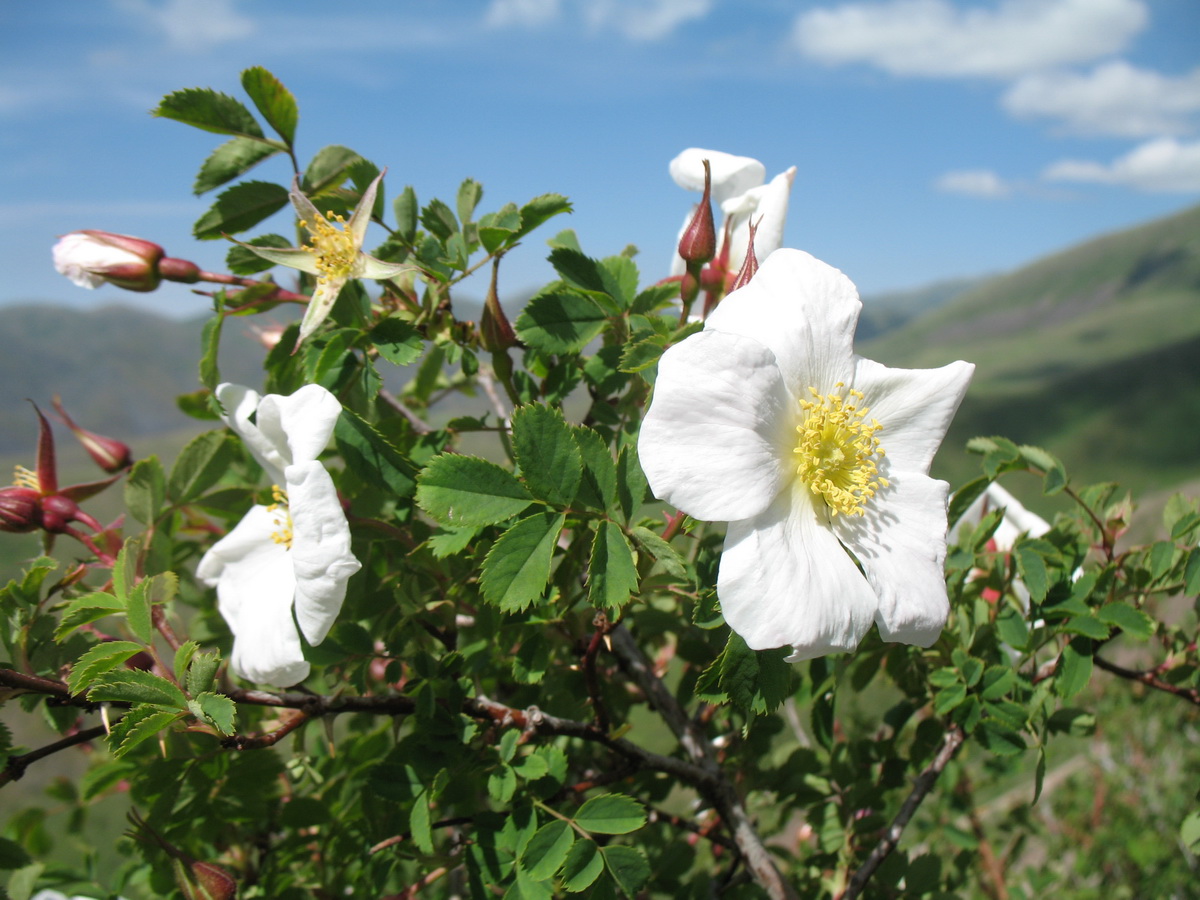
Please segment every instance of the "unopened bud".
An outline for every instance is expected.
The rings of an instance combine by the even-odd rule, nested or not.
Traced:
[[[220,867],[210,863],[195,861],[187,865],[182,858],[174,858],[173,863],[177,882],[186,900],[233,900],[237,893],[237,883],[231,875]]]
[[[711,260],[716,253],[716,234],[711,202],[711,170],[709,160],[704,158],[704,192],[691,220],[686,227],[680,240],[678,250],[680,256],[689,264],[702,264]]]
[[[749,241],[746,253],[741,267],[730,288],[730,293],[746,285],[758,270],[759,264],[757,260],[754,246],[757,223],[752,221],[749,225]]]
[[[54,267],[78,286],[93,289],[106,282],[131,291],[147,292],[156,289],[160,282],[158,266],[164,255],[163,249],[154,243],[130,236],[95,230],[82,230],[62,236],[53,249]]]
[[[168,257],[161,260],[158,265],[158,271],[162,278],[170,281],[186,283],[195,283],[200,280],[201,269],[195,264],[186,260]]]
[[[0,489],[0,531],[15,533],[29,533],[42,527],[42,518],[39,492],[29,487],[14,486]]]
[[[498,299],[497,282],[499,258],[494,261],[492,275],[480,323],[481,342],[484,348],[493,353],[501,352],[518,344],[515,333]]]
[[[56,395],[53,399],[53,404],[59,415],[97,465],[109,474],[127,469],[131,463],[131,450],[127,445],[116,439],[103,436],[77,426],[63,407],[60,398]]]

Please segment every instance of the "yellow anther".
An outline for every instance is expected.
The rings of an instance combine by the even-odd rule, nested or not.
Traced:
[[[887,487],[888,481],[878,474],[878,461],[885,454],[876,435],[883,427],[875,420],[865,421],[869,408],[858,408],[864,398],[862,392],[854,389],[846,391],[844,383],[838,382],[833,393],[822,395],[815,387],[808,387],[813,399],[799,401],[806,415],[804,423],[798,426],[799,440],[794,452],[798,456],[797,473],[812,492],[823,499],[833,515],[862,516],[867,503],[881,487]]]
[[[40,489],[38,477],[36,472],[18,464],[14,469],[14,486],[28,488],[36,490]]]
[[[293,538],[293,526],[288,507],[287,493],[277,485],[272,485],[271,489],[274,502],[267,507],[267,511],[277,513],[274,520],[277,527],[271,536],[274,543],[284,545],[291,550]]]
[[[308,230],[311,237],[306,249],[316,257],[316,265],[319,280],[325,281],[335,278],[343,278],[351,276],[359,251],[349,227],[342,216],[333,214],[330,210],[327,218],[317,216],[314,222],[301,221],[301,226]]]

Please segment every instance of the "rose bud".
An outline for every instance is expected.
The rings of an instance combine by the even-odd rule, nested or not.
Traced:
[[[163,249],[154,243],[134,237],[97,230],[82,230],[62,236],[53,248],[54,267],[78,286],[93,289],[105,283],[133,291],[146,292],[157,288],[161,279],[157,266],[164,255]]]
[[[77,426],[63,407],[59,396],[55,395],[52,402],[61,419],[73,433],[87,452],[100,468],[111,474],[128,468],[131,463],[131,449],[121,441],[98,434]]]
[[[40,505],[40,494],[34,489],[21,486],[0,488],[0,531],[15,533],[27,533],[39,529],[43,523]]]

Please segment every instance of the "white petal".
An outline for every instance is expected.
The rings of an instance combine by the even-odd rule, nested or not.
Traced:
[[[319,280],[316,289],[307,305],[301,323],[297,343],[297,347],[301,343],[318,328],[329,315],[342,289],[348,280],[348,276],[338,276]]]
[[[690,148],[681,153],[670,162],[669,169],[671,176],[679,186],[689,190],[702,191],[704,186],[703,159],[709,159],[713,200],[720,207],[726,199],[742,194],[765,181],[766,170],[762,163],[752,158],[733,155],[719,151]]]
[[[418,270],[416,266],[406,263],[391,262],[378,259],[368,254],[360,252],[355,263],[355,276],[375,280],[382,280],[389,279],[406,272]]]
[[[373,212],[379,184],[384,176],[384,172],[380,172],[372,181],[361,197],[352,213],[348,226],[354,241],[355,250],[361,250],[365,239],[365,234]]]
[[[654,494],[695,517],[713,522],[740,519],[762,512],[791,477],[790,451],[793,445],[797,405],[784,386],[770,350],[755,341],[737,336],[705,331],[669,348],[660,360],[652,402],[642,424],[639,440],[639,458]]]
[[[839,382],[849,383],[854,375],[852,349],[854,332],[861,307],[854,285],[838,270],[799,250],[781,249],[767,257],[750,283],[727,296],[707,319],[705,329],[738,334],[755,339],[773,350],[787,387],[798,396],[807,397],[810,385],[827,394]]]
[[[935,369],[907,369],[889,368],[871,360],[855,357],[856,369],[853,385],[864,393],[864,401],[869,408],[868,418],[877,419],[883,426],[878,437],[894,471],[926,472],[967,389],[974,369],[972,364],[960,361]]]
[[[793,645],[793,661],[854,649],[869,627],[876,608],[875,593],[814,508],[806,489],[799,485],[784,491],[766,511],[757,517],[730,523],[719,570],[718,595],[726,621],[754,650]]]
[[[308,197],[301,192],[298,175],[293,181],[292,187],[289,192],[290,199],[299,219],[306,224],[305,226],[311,235],[316,235],[315,223],[319,221],[325,221],[325,217],[319,212]]]
[[[302,632],[310,644],[319,644],[326,636],[340,610],[345,597],[347,580],[362,567],[350,550],[350,533],[343,509],[330,476],[319,462],[308,462],[290,466],[286,469],[287,488],[293,532],[291,559],[295,574],[295,613]]]
[[[272,394],[267,395],[259,402],[256,419],[258,428],[271,445],[278,448],[284,466],[315,461],[326,446],[343,408],[334,395],[319,385],[309,383],[288,396]]]
[[[316,255],[310,251],[302,248],[280,248],[260,247],[238,241],[234,242],[259,256],[274,263],[292,268],[314,275],[319,275]]]
[[[217,587],[219,609],[234,635],[231,665],[237,675],[250,681],[278,686],[289,686],[303,680],[309,674],[309,664],[305,662],[292,611],[295,582],[292,560],[286,547],[272,540],[272,535],[282,527],[281,513],[256,505],[228,535],[211,548],[197,567],[197,577],[206,584]]]
[[[869,502],[863,517],[836,516],[832,524],[839,538],[857,557],[878,597],[877,623],[884,640],[928,647],[939,637],[949,612],[943,569],[946,550],[946,516],[948,485],[915,472],[897,476]]]
[[[216,396],[225,412],[224,421],[241,439],[266,472],[272,484],[283,485],[283,470],[290,461],[286,442],[264,434],[258,424],[250,420],[256,413],[262,399],[257,392],[247,387],[230,383],[223,383],[216,389]]]

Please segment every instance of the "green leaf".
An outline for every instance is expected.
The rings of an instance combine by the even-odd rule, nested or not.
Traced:
[[[554,216],[572,211],[572,207],[567,198],[555,193],[547,193],[534,198],[520,208],[521,227],[516,234],[517,239],[529,233]]]
[[[1025,541],[1019,541],[1014,550],[1014,554],[1019,572],[1033,602],[1040,603],[1045,600],[1049,587],[1049,577],[1044,557]]]
[[[1057,693],[1064,698],[1073,697],[1085,687],[1090,679],[1093,667],[1092,644],[1089,638],[1076,638],[1064,647],[1060,657],[1055,684]]]
[[[559,274],[568,284],[586,291],[608,295],[608,289],[597,261],[579,252],[563,248],[558,248],[551,251],[549,260]]]
[[[1047,724],[1051,732],[1069,734],[1078,737],[1085,737],[1094,734],[1096,723],[1096,718],[1094,713],[1082,709],[1072,708],[1062,708],[1057,710],[1049,717]]]
[[[981,476],[968,482],[956,491],[950,502],[948,514],[948,522],[952,525],[958,522],[961,517],[971,505],[984,493],[991,482],[986,476]]]
[[[201,240],[215,239],[247,230],[285,207],[289,200],[287,190],[280,185],[258,181],[250,181],[238,184],[221,193],[211,208],[201,216],[193,226],[193,235]]]
[[[421,508],[442,525],[458,527],[496,524],[517,515],[533,501],[529,492],[511,473],[497,465],[477,457],[453,454],[442,454],[432,459],[418,477],[416,497]]]
[[[144,704],[181,710],[188,710],[187,699],[175,685],[165,679],[143,670],[124,670],[117,673],[110,673],[91,687],[87,698],[93,702],[110,701]]]
[[[199,649],[198,643],[192,639],[182,643],[176,651],[174,658],[173,671],[177,681],[183,684],[189,665]]]
[[[628,373],[642,372],[658,362],[665,349],[665,338],[656,335],[650,338],[626,345],[623,350],[619,365],[620,371]]]
[[[231,698],[224,695],[211,692],[201,692],[188,702],[188,707],[196,717],[211,724],[223,735],[230,735],[234,733],[234,724],[236,716],[236,706]]]
[[[154,736],[180,718],[182,713],[162,711],[152,706],[135,706],[112,727],[108,738],[110,747],[118,759],[138,745]]]
[[[192,439],[180,453],[172,469],[166,485],[167,494],[175,504],[182,504],[195,500],[216,483],[228,470],[234,453],[226,431],[208,431]]]
[[[687,579],[687,573],[686,562],[676,549],[655,532],[643,526],[635,526],[629,531],[636,543],[656,560],[670,576],[678,580],[682,581]]]
[[[517,335],[526,344],[532,348],[555,354],[576,353],[602,332],[609,316],[594,302],[586,297],[567,293],[539,294],[531,299],[514,324]]]
[[[574,430],[575,441],[580,451],[584,468],[583,477],[578,494],[579,501],[599,511],[607,511],[615,506],[616,498],[616,468],[607,444],[599,434],[590,428],[578,425]]]
[[[126,620],[129,628],[137,638],[145,644],[151,643],[153,636],[153,630],[151,620],[151,608],[149,595],[150,583],[147,579],[139,583],[129,592],[126,610]]]
[[[12,579],[0,591],[0,599],[31,606],[39,604],[41,597],[41,588],[47,576],[58,568],[58,562],[50,557],[41,556],[32,561],[27,568],[23,569],[21,580]]]
[[[1169,541],[1156,541],[1150,548],[1148,559],[1151,579],[1155,581],[1159,580],[1171,569],[1175,551],[1175,544]]]
[[[317,152],[307,166],[301,180],[301,191],[311,198],[329,189],[342,184],[348,176],[350,168],[362,162],[363,158],[356,152],[344,146],[338,145],[327,145]]]
[[[538,829],[525,847],[520,858],[520,863],[534,881],[543,881],[550,878],[562,867],[575,840],[570,823],[556,819]]]
[[[412,497],[416,484],[416,469],[412,462],[406,457],[369,423],[348,408],[343,408],[334,429],[335,443],[348,469],[352,470],[366,485],[382,484],[394,498]]]
[[[644,315],[652,313],[679,298],[680,292],[678,284],[673,282],[652,285],[643,290],[635,297],[630,309],[631,313]]]
[[[998,700],[1008,694],[1016,683],[1016,671],[1006,666],[990,666],[985,672],[982,679],[980,690],[981,697],[985,700],[991,701]]]
[[[456,200],[456,208],[459,220],[465,225],[473,220],[474,213],[483,195],[483,188],[478,182],[471,178],[467,178],[461,184],[458,190]]]
[[[582,839],[574,842],[562,867],[562,885],[565,890],[572,893],[582,892],[592,885],[604,869],[604,860],[596,843],[589,839]]]
[[[166,481],[162,466],[155,455],[137,461],[130,471],[125,484],[125,504],[130,513],[139,521],[148,525],[154,523],[162,508],[166,494]]]
[[[416,361],[424,350],[424,342],[420,335],[412,325],[397,318],[384,318],[369,331],[368,337],[384,358],[395,365],[404,366]]]
[[[419,850],[426,855],[430,855],[434,852],[430,811],[427,791],[422,791],[415,799],[409,818],[410,831],[414,842]]]
[[[788,649],[761,651],[751,650],[737,632],[731,632],[724,650],[702,675],[696,689],[698,694],[705,694],[720,702],[722,692],[731,703],[745,711],[760,714],[770,713],[792,693],[793,677],[792,666],[784,661]]]
[[[210,391],[214,391],[221,381],[218,366],[218,352],[224,316],[221,312],[205,321],[202,332],[202,350],[199,365],[199,379]]]
[[[614,299],[622,310],[628,309],[634,299],[637,289],[639,274],[636,264],[629,256],[620,255],[605,258],[600,262],[599,271],[606,293]]]
[[[643,807],[637,800],[622,794],[608,794],[589,799],[579,809],[574,817],[575,823],[585,830],[595,834],[625,834],[638,830],[646,824],[646,815]]]
[[[644,852],[637,848],[623,845],[610,845],[601,849],[607,869],[614,880],[630,900],[637,897],[640,890],[650,877],[650,867]]]
[[[934,701],[934,710],[938,715],[943,715],[959,706],[966,698],[967,689],[964,684],[956,683],[938,692]]]
[[[613,521],[604,521],[598,524],[592,547],[588,571],[588,600],[594,607],[612,611],[619,610],[629,602],[631,594],[637,590],[638,576],[631,549],[620,528]]]
[[[1184,590],[1187,595],[1194,596],[1200,593],[1200,548],[1191,548],[1184,569]]]
[[[277,263],[266,259],[240,244],[232,244],[226,256],[226,265],[233,274],[248,276],[257,274],[273,268]],[[270,233],[251,238],[243,243],[257,247],[287,249],[292,247],[292,243],[281,235]]]
[[[125,601],[111,594],[103,592],[96,592],[72,599],[63,610],[59,624],[55,632],[55,639],[60,641],[78,627],[125,610]]]
[[[136,537],[127,539],[118,552],[116,562],[112,571],[113,591],[123,604],[128,604],[128,598],[136,583],[139,556],[141,548],[141,539]]]
[[[1109,636],[1109,627],[1095,617],[1090,615],[1072,616],[1063,626],[1063,631],[1070,633],[1077,634],[1097,640],[1106,640]]]
[[[1180,837],[1182,841],[1194,855],[1200,852],[1200,811],[1192,811],[1182,822],[1180,828]]]
[[[416,235],[419,205],[414,188],[408,184],[393,203],[393,209],[397,221],[396,234],[405,243],[411,245]]]
[[[559,506],[569,506],[574,500],[581,481],[583,466],[582,457],[571,428],[564,420],[561,410],[540,404],[530,404],[516,408],[511,419],[513,451],[523,478],[535,497]]]
[[[283,151],[278,147],[255,139],[236,137],[217,147],[203,163],[196,177],[193,187],[194,194],[201,195],[240,176],[264,160]]]
[[[207,653],[196,653],[189,664],[185,687],[189,694],[195,696],[211,689],[220,663],[220,654],[214,651]]]
[[[8,837],[0,837],[0,870],[11,870],[20,869],[32,863],[32,859],[22,846]]]
[[[997,756],[1010,756],[1020,754],[1028,748],[1021,734],[993,719],[985,719],[974,733],[976,738],[990,751]]]
[[[482,216],[477,224],[477,230],[481,244],[489,254],[502,246],[515,240],[521,225],[521,215],[515,204],[509,203],[494,213],[489,213]]]
[[[77,694],[87,687],[101,674],[117,667],[144,649],[142,645],[127,641],[106,641],[93,646],[74,663],[67,681],[68,690],[72,695]]]
[[[490,774],[487,781],[489,794],[496,803],[504,805],[509,803],[515,792],[517,784],[516,774],[511,766],[503,765],[498,769]]]
[[[294,144],[296,127],[298,120],[298,108],[294,97],[272,73],[259,65],[243,71],[241,77],[242,86],[266,121],[280,136],[289,147]]]
[[[549,578],[553,552],[560,532],[565,522],[565,516],[542,513],[523,518],[505,532],[492,547],[483,563],[480,585],[484,599],[506,611],[521,611],[543,596]]]
[[[631,521],[645,500],[646,494],[649,488],[645,475],[641,467],[635,444],[628,444],[621,450],[617,463],[618,495],[624,517],[627,522]]]
[[[442,200],[434,199],[423,208],[420,215],[420,221],[429,232],[444,242],[459,231],[459,224],[450,208]]]
[[[239,101],[232,97],[209,89],[192,88],[177,91],[165,96],[152,114],[184,123],[209,132],[267,140],[257,122],[247,108]]]
[[[1125,602],[1117,601],[1105,605],[1096,611],[1096,616],[1100,621],[1121,629],[1125,633],[1136,638],[1143,640],[1153,635],[1156,629],[1156,621],[1144,612],[1134,608]]]

